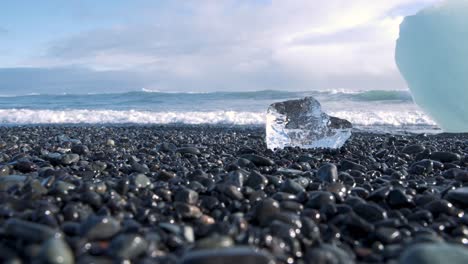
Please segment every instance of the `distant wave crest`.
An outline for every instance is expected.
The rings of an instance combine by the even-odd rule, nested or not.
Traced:
[[[412,101],[412,97],[410,92],[408,91],[390,90],[372,90],[368,91],[365,91],[353,94],[350,95],[351,98],[355,100],[362,101],[406,101],[404,102]]]
[[[118,98],[149,99],[162,99],[183,98],[188,99],[192,98],[197,99],[224,100],[228,99],[233,100],[251,99],[266,100],[277,100],[312,96],[324,101],[331,100],[373,101],[401,101],[408,102],[412,101],[412,97],[409,91],[401,90],[379,90],[357,91],[338,90],[320,91],[291,91],[271,90],[232,92],[171,92],[146,89],[139,91],[135,91],[124,93],[104,93],[82,94],[32,94],[12,96],[10,94],[8,97],[28,98],[33,96],[37,98],[55,100],[78,99],[84,99],[88,100],[96,98],[103,100],[107,99],[114,100]]]

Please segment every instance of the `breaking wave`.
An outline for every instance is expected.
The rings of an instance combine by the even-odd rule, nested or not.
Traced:
[[[263,125],[265,122],[265,112],[259,112],[216,111],[210,112],[162,112],[140,111],[132,110],[126,111],[104,110],[41,110],[19,109],[0,109],[0,123],[5,124],[117,124],[131,123],[142,124],[170,124],[174,123],[189,124],[218,124],[241,125]],[[435,126],[435,123],[428,117],[421,112],[415,111],[401,111],[397,112],[373,111],[337,111],[329,113],[331,115],[346,119],[350,121],[356,126],[403,126],[411,125],[415,126]]]

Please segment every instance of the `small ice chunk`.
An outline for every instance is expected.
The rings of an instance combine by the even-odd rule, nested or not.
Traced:
[[[441,128],[447,132],[468,132],[468,0],[447,0],[433,7],[426,8],[415,15],[406,17],[400,27],[400,35],[397,42],[395,55],[396,63],[401,73],[407,82],[416,103],[436,121]]]
[[[312,97],[307,97],[302,99],[285,101],[272,104],[268,109],[266,120],[266,135],[267,147],[270,149],[281,149],[288,146],[306,148],[340,148],[351,135],[351,131],[352,125],[349,121],[329,116],[321,110],[321,106],[319,102]]]

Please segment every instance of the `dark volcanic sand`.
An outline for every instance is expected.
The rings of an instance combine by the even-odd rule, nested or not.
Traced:
[[[0,127],[0,261],[14,263],[46,262],[51,263],[116,263],[126,259],[136,263],[309,263],[440,263],[467,263],[468,219],[464,214],[468,207],[468,163],[468,135],[382,135],[356,133],[341,150],[312,150],[290,149],[273,152],[265,148],[263,128],[237,128],[194,126],[37,126],[26,127]]]

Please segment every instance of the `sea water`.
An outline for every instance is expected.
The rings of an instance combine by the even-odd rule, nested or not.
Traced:
[[[393,91],[305,91],[301,92],[279,91],[272,90],[248,92],[171,93],[145,90],[125,93],[89,94],[39,94],[8,96],[0,96],[0,124],[6,125],[27,124],[129,124],[170,124],[174,123],[183,124],[259,125],[265,125],[266,110],[271,103],[287,100],[312,96],[321,102],[324,111],[330,115],[349,120],[358,129],[394,132],[399,131],[422,132],[440,131],[432,120],[427,116],[415,105],[409,92],[397,90]]]

